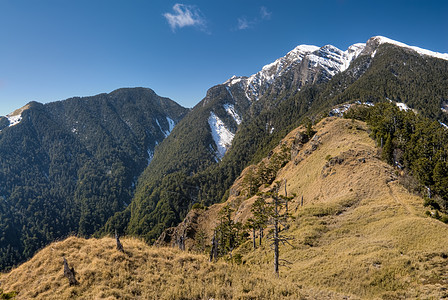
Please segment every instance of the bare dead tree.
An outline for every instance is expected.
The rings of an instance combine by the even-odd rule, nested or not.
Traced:
[[[75,271],[73,267],[71,269],[69,266],[64,256],[63,260],[64,268],[64,276],[68,278],[70,287],[71,286],[80,284],[79,283],[75,277]]]
[[[280,235],[280,225],[285,226],[289,216],[288,214],[281,214],[281,211],[284,207],[287,202],[290,198],[278,194],[279,184],[277,184],[272,191],[265,195],[273,199],[272,200],[270,214],[270,222],[273,227],[273,234],[268,238],[272,241],[271,246],[274,251],[274,270],[277,277],[279,273],[279,260],[280,262],[279,253],[279,247],[280,243],[284,244],[286,243],[292,246],[289,242],[292,238]]]
[[[185,250],[185,238],[183,234],[178,238],[177,244],[178,242],[179,249],[183,251]]]
[[[216,260],[218,257],[218,241],[216,237],[216,231],[213,236],[212,242],[212,246],[211,248],[209,261],[211,262]]]
[[[116,229],[115,231],[116,247],[117,250],[124,253],[124,250],[122,245],[119,239],[119,236]]]
[[[287,191],[287,179],[284,179],[284,185],[285,201],[285,215],[288,215],[288,200],[287,196],[288,198]]]

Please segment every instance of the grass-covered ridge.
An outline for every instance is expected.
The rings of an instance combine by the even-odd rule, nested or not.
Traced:
[[[383,161],[365,123],[348,119],[326,118],[314,127],[317,132],[313,138],[291,154],[291,160],[279,170],[274,181],[282,183],[279,192],[283,195],[285,178],[287,194],[296,196],[289,204],[289,211],[293,217],[282,230],[282,234],[291,238],[291,245],[281,245],[279,257],[287,262],[280,268],[280,274],[285,280],[318,290],[324,289],[362,299],[437,298],[448,296],[442,287],[447,284],[448,248],[448,226],[440,221],[427,217],[423,199],[407,191],[401,183],[402,177],[394,168]],[[251,208],[257,196],[247,198],[247,175],[257,173],[260,164],[246,169],[231,188],[231,195],[225,203],[214,205],[205,210],[194,210],[197,215],[191,224],[182,224],[184,229],[190,225],[197,233],[207,232],[210,238],[219,222],[219,212],[225,205],[235,210],[234,221],[244,224],[252,217]],[[254,250],[250,238],[232,253],[232,257],[239,255],[246,266],[260,266],[265,270],[273,272],[273,252],[268,241],[264,239],[261,247]],[[298,128],[287,135],[273,153],[279,152],[284,144],[294,144],[305,128]],[[198,240],[186,241],[187,247],[197,248]],[[261,187],[259,191],[269,190],[272,186]],[[305,199],[301,207],[301,196]],[[268,157],[263,162],[268,165]]]

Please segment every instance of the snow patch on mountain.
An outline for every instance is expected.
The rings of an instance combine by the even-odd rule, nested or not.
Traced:
[[[217,148],[216,154],[219,159],[222,159],[225,154],[227,150],[231,145],[234,137],[234,134],[226,128],[224,123],[215,113],[211,112],[209,117],[208,121],[211,131],[212,136]]]
[[[237,114],[233,104],[224,104],[223,106],[226,111],[235,121],[238,125],[240,125],[242,121],[241,117]]]
[[[446,113],[448,113],[448,103],[446,102],[442,103],[442,105],[441,110]]]
[[[149,148],[147,151],[148,155],[148,164],[147,162],[148,166],[152,160],[154,156],[153,150],[152,152]]]
[[[168,123],[168,130],[164,130],[160,124],[158,120],[159,119],[155,119],[156,122],[159,128],[165,136],[166,137],[171,133],[175,125],[175,123],[171,118],[167,117],[166,118],[166,119]]]
[[[20,114],[16,114],[18,115],[7,115],[6,117],[8,120],[10,124],[9,123],[9,127],[15,126],[15,125],[19,124],[22,119],[22,115]]]
[[[169,129],[167,136],[168,135],[172,132],[172,131],[174,128],[175,124],[174,120],[170,119],[172,118],[166,117],[167,123],[168,121]]]
[[[448,53],[441,53],[428,50],[418,47],[414,46],[410,46],[401,42],[396,41],[382,36],[376,36],[372,38],[372,39],[376,41],[380,44],[384,44],[386,43],[395,45],[401,47],[411,49],[415,51],[421,55],[425,55],[435,57],[441,59],[448,60]]]
[[[395,103],[398,108],[402,111],[406,111],[410,109],[405,103],[397,103],[399,102]]]
[[[344,113],[348,110],[349,110],[352,105],[353,104],[344,104],[332,109],[329,114],[331,116],[337,116],[342,117]]]
[[[440,121],[439,122],[440,124],[443,128],[448,129],[448,125],[447,125],[444,123]]]

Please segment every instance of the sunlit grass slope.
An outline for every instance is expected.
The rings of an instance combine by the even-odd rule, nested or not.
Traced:
[[[330,299],[335,298],[342,299],[342,296],[329,292],[303,290],[295,282],[287,282],[273,276],[271,272],[257,267],[248,267],[229,264],[224,262],[210,263],[205,255],[197,255],[170,248],[162,248],[152,247],[137,239],[127,238],[121,239],[126,253],[121,253],[115,249],[115,240],[111,238],[89,239],[71,237],[63,241],[52,244],[42,250],[30,260],[7,274],[2,274],[0,278],[1,287],[5,292],[14,291],[18,293],[17,299],[292,299],[313,298],[317,295]],[[74,267],[79,285],[71,287],[63,274],[63,256],[67,259],[70,267]]]

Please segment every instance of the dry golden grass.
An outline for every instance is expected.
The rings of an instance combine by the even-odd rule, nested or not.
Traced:
[[[434,298],[448,297],[448,226],[434,219],[426,217],[422,199],[407,192],[398,182],[395,170],[377,158],[374,142],[368,137],[365,123],[341,119],[327,118],[317,126],[320,144],[311,154],[304,154],[310,145],[305,146],[297,158],[286,165],[278,174],[278,180],[287,179],[287,191],[298,195],[291,205],[295,219],[285,234],[294,238],[293,247],[287,245],[281,248],[281,257],[290,262],[281,272],[287,273],[287,277],[308,287],[329,289],[338,292],[351,294],[366,299],[387,298],[391,299]],[[245,252],[245,260],[249,263],[265,263],[273,259],[259,253],[270,252],[266,247],[254,252]],[[299,200],[304,195],[304,206],[299,206]]]
[[[71,237],[61,242],[54,243],[42,250],[29,261],[7,274],[2,274],[0,279],[2,288],[6,291],[18,291],[18,299],[188,299],[303,299],[320,295],[328,299],[343,298],[335,293],[321,291],[315,292],[300,288],[296,283],[277,278],[270,272],[256,266],[248,267],[229,264],[224,262],[210,263],[204,255],[197,255],[170,248],[162,248],[150,247],[138,239],[128,238],[121,239],[126,253],[121,253],[115,249],[115,240],[111,238],[87,239]],[[74,267],[79,285],[70,287],[63,273],[63,256],[67,259],[70,267]]]
[[[267,242],[254,251],[250,240],[233,252],[243,256],[243,265],[235,265],[225,262],[209,263],[206,256],[183,252],[170,248],[153,248],[136,239],[122,239],[126,254],[116,251],[114,240],[109,238],[85,240],[74,237],[51,245],[40,252],[28,262],[7,274],[0,275],[1,288],[5,291],[18,291],[18,299],[280,299],[437,299],[448,297],[448,226],[434,219],[426,217],[422,199],[406,191],[398,182],[395,170],[378,159],[374,143],[368,136],[366,124],[329,117],[316,126],[319,144],[313,152],[309,143],[278,173],[277,180],[287,179],[287,195],[298,194],[290,204],[290,210],[295,218],[282,233],[293,238],[292,245],[281,245],[279,257],[288,261],[280,269],[280,278],[273,275],[273,254]],[[235,220],[243,221],[249,217],[252,199],[245,200],[242,192],[244,188],[243,179],[247,169],[233,186],[229,200],[224,204],[215,205],[202,212],[198,218],[198,228],[206,232],[212,232],[217,212],[227,203],[236,209]],[[71,288],[63,276],[62,259],[64,255],[75,268],[80,285]],[[283,142],[290,143],[299,128],[287,135]],[[304,205],[300,207],[300,198],[304,195]]]
[[[293,247],[287,245],[281,248],[281,257],[289,262],[280,270],[286,281],[295,282],[309,289],[319,290],[323,289],[367,299],[388,298],[440,298],[448,295],[444,288],[448,285],[448,226],[436,220],[426,217],[422,199],[409,193],[398,183],[396,171],[379,159],[374,143],[368,135],[366,123],[336,118],[326,118],[316,126],[318,146],[313,152],[309,143],[278,173],[277,180],[281,182],[286,178],[288,196],[294,193],[298,196],[289,204],[295,219],[283,233],[293,238]],[[267,271],[272,269],[272,252],[267,245],[253,252],[252,245],[248,243],[236,251],[242,255],[246,264],[260,266]],[[250,216],[250,208],[254,199],[242,200],[243,182],[247,169],[232,187],[233,192],[226,203],[236,208],[235,220],[243,221]],[[212,224],[220,205],[211,208],[202,215],[202,224]],[[290,144],[299,130],[304,128],[298,128],[290,133],[282,142]],[[304,206],[299,206],[302,194],[304,198]],[[285,191],[282,185],[280,192]]]

